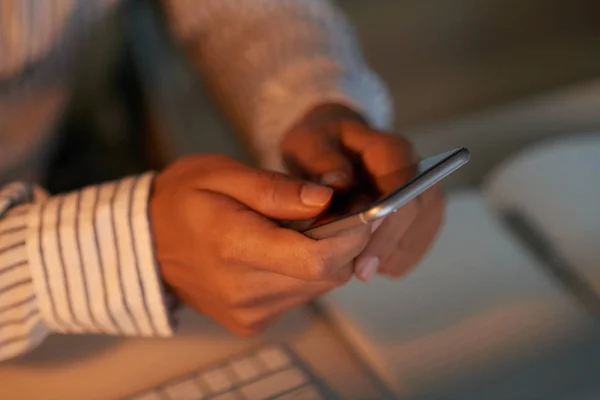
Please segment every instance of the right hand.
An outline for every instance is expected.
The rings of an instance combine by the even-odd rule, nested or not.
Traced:
[[[367,226],[348,231],[337,237],[316,241],[294,231],[283,228],[269,218],[284,220],[313,218],[327,207],[332,194],[330,189],[280,174],[255,169],[223,156],[210,155],[188,157],[179,160],[156,177],[151,198],[151,216],[157,256],[163,278],[181,300],[205,315],[217,321],[236,334],[249,335],[261,332],[287,310],[347,282],[353,275],[353,260],[367,245],[371,228]]]

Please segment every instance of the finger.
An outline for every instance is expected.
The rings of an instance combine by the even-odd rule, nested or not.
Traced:
[[[391,193],[402,186],[409,182],[413,178],[417,175],[418,171],[418,164],[415,164],[402,168],[396,171],[379,176],[374,176],[374,182],[377,186],[381,193],[387,194]]]
[[[385,262],[381,264],[378,274],[387,276],[391,278],[399,278],[404,276],[413,269],[414,264],[406,262],[407,261],[404,253],[400,250],[396,250],[391,254]]]
[[[366,245],[370,232],[367,226],[345,232],[339,236],[319,241],[313,240],[297,232],[280,227],[275,223],[226,196],[204,191],[200,191],[183,202],[181,206],[186,208],[192,226],[214,226],[209,235],[213,240],[212,245],[219,257],[225,262],[232,265],[242,265],[308,281],[325,281],[338,274],[340,269],[349,263]],[[201,212],[200,206],[210,206],[211,213]]]
[[[371,226],[366,225],[344,231],[326,239],[318,240],[316,243],[317,252],[330,264],[329,270],[327,270],[323,279],[333,279],[343,282],[348,280],[351,276],[354,269],[355,259],[365,248],[368,244],[371,236]]]
[[[345,282],[351,277],[353,269],[353,261],[367,245],[370,235],[370,227],[366,225],[345,231],[335,236],[326,239],[315,241],[295,232],[277,227],[271,228],[269,233],[263,237],[268,250],[261,250],[252,245],[246,249],[245,257],[250,260],[255,268],[269,271],[309,282]]]
[[[345,123],[342,128],[340,137],[343,145],[353,152],[361,155],[362,160],[365,166],[370,173],[375,176],[381,176],[397,171],[415,164],[418,159],[412,145],[407,141],[397,135],[378,132],[373,131],[360,124],[350,123]]]
[[[342,150],[337,135],[327,135],[320,131],[310,132],[306,131],[301,135],[295,135],[291,136],[290,140],[286,141],[282,150],[288,165],[292,169],[308,179],[316,181],[328,186],[337,187],[343,187],[351,182],[352,178],[352,166],[347,157]]]
[[[371,238],[367,246],[357,259],[355,265],[355,273],[358,278],[364,281],[368,281],[373,278],[378,271],[381,262],[387,260],[391,254],[398,245],[401,239],[413,224],[419,213],[419,205],[417,200],[415,199],[399,209],[396,213],[388,217],[376,231]]]
[[[419,262],[427,253],[433,244],[436,236],[441,226],[444,214],[444,201],[440,189],[436,186],[429,190],[423,195],[422,206],[420,213],[416,220],[408,229],[406,233],[400,240],[397,247],[382,266],[379,272],[394,277],[398,277],[402,276]]]
[[[224,194],[269,217],[280,219],[308,219],[314,217],[324,210],[331,200],[332,189],[309,182],[302,181],[282,174],[253,168],[231,159],[217,158],[211,171],[205,171],[200,178],[195,181],[196,188]]]

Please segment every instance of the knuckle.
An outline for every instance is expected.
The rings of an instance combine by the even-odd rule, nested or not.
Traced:
[[[241,256],[240,244],[238,235],[234,231],[234,229],[227,229],[220,233],[219,237],[215,244],[215,249],[217,256],[223,263],[223,264],[228,265],[236,263],[240,260]]]
[[[277,204],[279,197],[279,189],[283,184],[284,178],[281,174],[274,172],[268,171],[270,172],[261,172],[259,182],[259,196],[261,197],[261,201],[270,204]]]
[[[314,281],[325,281],[330,277],[329,264],[324,256],[318,253],[313,253],[306,256],[305,266],[304,270],[306,275],[309,280]]]

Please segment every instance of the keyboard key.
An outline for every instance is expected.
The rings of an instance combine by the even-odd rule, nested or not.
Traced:
[[[204,381],[213,392],[218,392],[223,391],[231,387],[232,383],[226,371],[222,367],[205,373],[201,375],[202,380]]]
[[[147,392],[130,399],[133,400],[164,400],[163,396],[162,396],[155,392]]]
[[[230,366],[235,375],[243,382],[250,380],[257,377],[260,372],[257,365],[249,358],[246,358],[234,361],[233,361]]]
[[[201,399],[204,393],[203,393],[195,382],[191,380],[186,380],[181,382],[180,382],[167,386],[164,390],[171,400],[194,400]]]
[[[280,369],[286,366],[291,364],[292,360],[281,348],[275,347],[269,347],[259,352],[258,356],[265,365],[269,370],[273,370]]]
[[[266,399],[293,388],[301,385],[307,381],[307,378],[301,370],[293,368],[276,373],[265,378],[242,387],[239,390],[247,400],[255,400]]]
[[[324,398],[318,389],[313,385],[305,386],[294,391],[283,395],[276,398],[276,400],[323,400]]]

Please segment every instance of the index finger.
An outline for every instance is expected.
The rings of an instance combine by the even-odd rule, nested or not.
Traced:
[[[341,268],[346,266],[366,247],[370,234],[370,228],[366,226],[347,231],[335,237],[316,241],[294,231],[280,227],[272,221],[246,208],[240,208],[241,204],[235,202],[229,207],[223,202],[219,207],[229,209],[218,214],[216,209],[212,215],[221,215],[220,221],[214,221],[213,226],[218,227],[210,234],[217,238],[218,255],[227,262],[267,271],[306,281],[327,281],[336,277]]]

